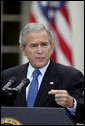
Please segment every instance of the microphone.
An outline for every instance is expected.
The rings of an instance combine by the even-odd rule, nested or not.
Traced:
[[[29,85],[30,81],[28,78],[24,78],[19,85],[15,88],[13,88],[13,91],[17,92],[19,94],[23,88]]]
[[[10,86],[16,82],[16,77],[11,77],[7,83],[2,89],[2,91],[6,91]]]

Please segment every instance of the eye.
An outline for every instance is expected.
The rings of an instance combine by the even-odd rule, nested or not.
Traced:
[[[37,47],[37,44],[31,44],[30,47]]]
[[[49,44],[45,42],[45,43],[40,44],[45,47],[49,46],[47,45]]]

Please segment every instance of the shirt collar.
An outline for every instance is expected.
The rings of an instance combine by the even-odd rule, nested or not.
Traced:
[[[39,68],[40,71],[42,76],[44,76],[45,73],[50,63],[50,59],[49,62],[43,67]],[[36,68],[32,67],[32,66],[29,62],[28,70],[27,71],[29,72],[27,72],[29,75],[29,77],[32,77],[32,74],[35,69]]]
[[[39,69],[42,75],[44,75],[49,65],[50,61],[49,59],[49,62],[43,67],[42,67]]]

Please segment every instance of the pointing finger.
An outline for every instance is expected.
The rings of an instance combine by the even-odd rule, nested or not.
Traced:
[[[48,93],[49,94],[56,94],[57,92],[57,90],[55,90],[51,89]]]
[[[53,95],[57,94],[61,94],[66,93],[68,92],[65,90],[56,90],[52,89],[48,92],[49,96],[51,94],[55,94]]]

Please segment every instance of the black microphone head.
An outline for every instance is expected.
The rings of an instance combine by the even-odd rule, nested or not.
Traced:
[[[20,82],[25,83],[25,86],[29,86],[28,85],[30,82],[31,81],[27,78],[25,78]]]
[[[30,82],[31,81],[27,78],[24,78],[21,82],[16,88],[16,90],[18,93],[19,94],[23,88],[28,86]]]
[[[6,90],[11,86],[12,86],[12,84],[16,83],[16,77],[11,77],[7,83],[7,84],[1,89],[5,91]]]
[[[16,77],[11,77],[9,80],[9,82],[16,83]]]

